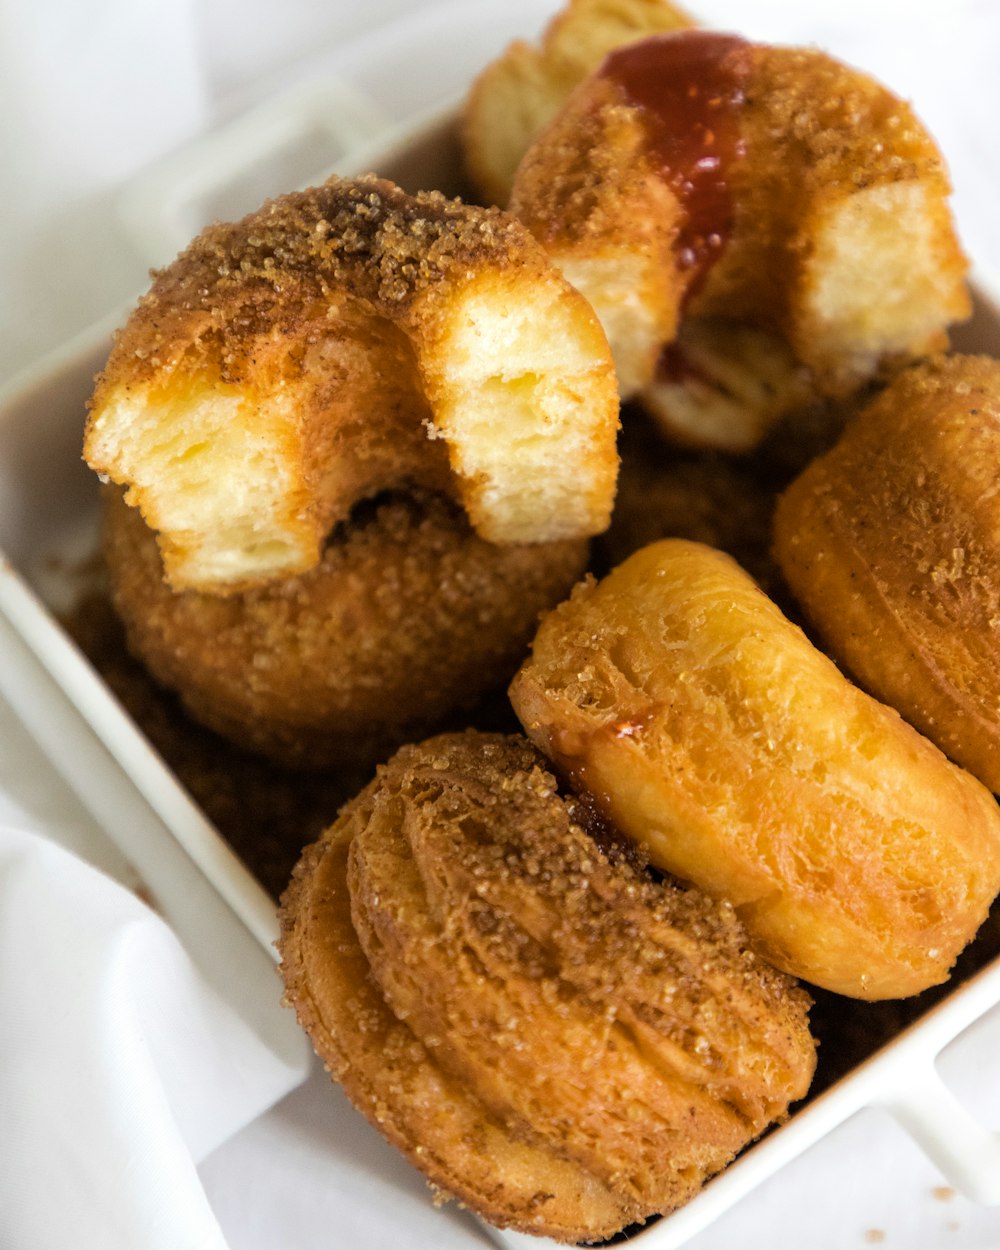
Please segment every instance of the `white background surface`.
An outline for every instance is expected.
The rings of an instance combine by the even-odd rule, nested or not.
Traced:
[[[147,264],[169,261],[123,225],[117,211],[123,188],[180,147],[292,87],[338,78],[367,95],[386,122],[400,121],[461,91],[477,68],[516,34],[532,36],[555,6],[542,0],[421,4],[406,0],[75,0],[7,0],[0,8],[0,107],[4,188],[0,242],[0,382],[128,300],[142,287]],[[200,1166],[200,1179],[231,1250],[297,1250],[325,1246],[461,1249],[490,1243],[475,1221],[460,1212],[433,1210],[422,1180],[357,1117],[318,1069],[308,1082],[212,1153]],[[1000,176],[1000,5],[994,0],[793,2],[708,0],[688,7],[707,22],[761,39],[816,43],[871,71],[912,101],[937,137],[952,168],[957,218],[967,249],[986,276],[1000,275],[1000,232],[995,225]],[[787,1246],[839,1250],[876,1244],[913,1250],[996,1250],[1000,1245],[1000,1214],[941,1190],[941,1179],[889,1117],[872,1110],[846,1125],[689,1243],[693,1250]],[[0,815],[55,829],[83,855],[104,856],[99,830],[48,769],[7,708],[0,704]],[[947,1076],[984,1122],[1000,1128],[1000,1040],[1000,1013],[969,1043],[958,1043],[944,1065]],[[10,1242],[0,1209],[0,1250],[33,1250],[31,1239]],[[178,1217],[178,1247],[201,1245],[184,1219]],[[0,1169],[10,1165],[0,1123]],[[93,1243],[124,1250],[109,1236]]]

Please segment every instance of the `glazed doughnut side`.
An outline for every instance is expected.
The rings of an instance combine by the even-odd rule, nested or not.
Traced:
[[[456,504],[431,495],[384,499],[335,529],[316,569],[230,597],[173,591],[166,582],[155,538],[136,510],[123,504],[119,488],[107,487],[104,500],[103,547],[114,606],[125,627],[129,647],[160,683],[175,691],[194,718],[234,742],[292,767],[370,769],[404,741],[431,732],[459,709],[468,709],[510,679],[536,626],[538,614],[558,602],[582,573],[588,553],[586,541],[496,546],[476,537]]]
[[[496,1223],[567,1240],[593,1240],[687,1200],[704,1180],[806,1090],[815,1064],[803,993],[751,955],[733,911],[694,892],[655,884],[589,837],[535,750],[522,740],[468,732],[404,748],[302,862],[283,905],[282,965],[290,1000],[355,1101],[439,1185]],[[377,1061],[383,1023],[363,1037],[336,986],[347,958],[368,961],[367,996],[379,999],[376,1018],[411,1036],[408,1049],[394,1048],[387,1073]],[[428,1062],[437,1070],[440,1087],[434,1105],[415,1103],[409,1091]],[[477,1127],[462,1140],[447,1141],[440,1125],[471,1114]],[[485,1165],[485,1150],[496,1152],[493,1169]]]
[[[856,418],[834,449],[808,467],[781,498],[774,518],[775,554],[789,584],[827,648],[871,693],[892,705],[958,763],[1000,793],[1000,508],[995,471],[1000,459],[1000,363],[989,358],[960,356],[936,359],[905,372]]]
[[[615,51],[572,96],[559,116],[531,148],[518,170],[510,205],[599,312],[613,346],[623,397],[639,394],[672,434],[740,451],[753,444],[783,412],[811,393],[841,397],[881,371],[946,345],[946,325],[969,314],[965,267],[947,205],[948,179],[938,150],[908,106],[872,80],[817,51],[767,47],[703,30],[651,38]],[[678,337],[682,315],[692,337],[700,389],[662,351]],[[749,329],[761,340],[752,351],[745,346],[735,408],[727,361]]]
[[[945,979],[954,959],[978,928],[1000,886],[1000,813],[991,795],[890,710],[853,687],[728,557],[691,542],[667,540],[642,549],[600,583],[589,583],[543,620],[531,654],[510,688],[515,708],[529,736],[617,827],[647,848],[653,863],[734,904],[761,952],[784,970],[838,993],[869,999],[907,996]]]
[[[498,211],[471,208],[432,192],[410,197],[385,180],[338,180],[275,200],[239,223],[210,227],[162,274],[121,331],[94,392],[85,440],[85,457],[95,470],[128,487],[127,497],[157,533],[172,585],[226,593],[314,567],[325,536],[359,498],[415,485],[452,492],[482,536],[496,542],[548,541],[598,532],[606,525],[614,493],[617,404],[612,366],[602,331],[584,300],[564,282],[520,225]]]

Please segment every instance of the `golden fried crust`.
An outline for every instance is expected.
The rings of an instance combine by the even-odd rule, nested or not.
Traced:
[[[787,580],[827,648],[870,692],[894,706],[951,757],[1000,793],[1000,503],[997,496],[996,467],[1000,460],[1000,363],[984,357],[939,358],[901,374],[852,424],[835,448],[807,469],[781,499],[775,519],[775,552]]]
[[[689,71],[695,96],[721,89],[728,106],[706,116],[705,131],[719,148],[703,155],[720,160],[716,190],[726,193],[728,209],[702,224],[686,195],[690,171],[663,155],[692,119],[669,112],[678,104],[630,97],[619,52],[576,90],[560,114],[526,154],[516,177],[509,207],[547,247],[555,260],[594,304],[613,344],[624,398],[655,383],[661,350],[676,337],[680,316],[720,321],[779,336],[818,394],[843,397],[872,377],[946,345],[946,325],[969,314],[965,259],[955,237],[947,200],[951,188],[939,151],[908,105],[872,80],[817,51],[755,45],[706,32],[685,32],[632,45],[630,58],[678,56],[677,48],[699,48],[701,59]],[[733,430],[706,431],[705,444],[743,451],[782,415],[782,406],[764,402],[743,421],[732,414]],[[704,227],[704,237],[720,239],[710,263],[685,267],[686,237]],[[671,418],[668,398],[651,404],[667,429],[695,439],[690,417]],[[628,308],[608,275],[608,266],[638,271]],[[736,126],[729,145],[719,145],[714,120]],[[650,239],[659,231],[664,261],[650,267]],[[787,407],[805,402],[794,385],[782,402]],[[773,372],[773,352],[767,352],[761,367]],[[670,307],[661,304],[664,286],[672,293]],[[617,211],[627,193],[628,213]]]
[[[602,582],[586,584],[545,619],[510,694],[527,733],[620,830],[647,847],[652,862],[734,904],[760,951],[782,969],[835,992],[866,999],[908,996],[945,979],[954,958],[976,932],[1000,886],[1000,813],[991,795],[889,709],[852,686],[727,556],[696,543],[666,539],[635,554]]]
[[[517,40],[473,82],[462,113],[462,135],[466,166],[474,185],[487,203],[507,204],[518,164],[532,142],[555,116],[573,90],[611,49],[655,33],[688,28],[694,24],[689,16],[668,0],[570,0],[549,24],[537,46]]]
[[[815,1062],[803,993],[752,955],[731,909],[694,892],[649,882],[619,854],[607,854],[581,827],[575,804],[561,799],[541,757],[524,740],[469,732],[404,748],[305,856],[283,901],[280,949],[288,997],[324,1059],[360,1109],[440,1187],[495,1223],[568,1241],[595,1240],[682,1201],[808,1088]]]
[[[527,546],[494,546],[475,536],[458,508],[437,496],[386,500],[335,531],[316,570],[258,590],[225,597],[173,591],[165,582],[156,540],[135,510],[124,506],[118,489],[108,487],[105,500],[103,542],[114,604],[125,626],[129,646],[160,682],[178,693],[193,717],[235,742],[292,766],[370,768],[406,739],[431,731],[456,709],[466,709],[510,679],[542,611],[559,601],[583,571],[587,544],[577,540]]]
[[[548,541],[599,532],[607,522],[614,493],[617,396],[606,340],[588,304],[558,275],[520,224],[496,210],[475,209],[432,192],[410,197],[385,180],[339,180],[273,201],[241,222],[209,227],[156,281],[119,335],[94,392],[84,452],[92,468],[122,484],[158,535],[168,576],[174,586],[225,593],[314,567],[325,536],[359,498],[416,484],[454,494],[484,538],[506,542]]]

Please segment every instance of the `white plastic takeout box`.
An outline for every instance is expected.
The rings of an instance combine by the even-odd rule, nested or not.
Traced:
[[[97,480],[80,459],[84,406],[120,315],[96,327],[0,394],[0,690],[58,769],[117,844],[197,959],[197,939],[176,873],[177,854],[207,888],[205,896],[242,934],[226,958],[240,960],[243,992],[257,995],[279,1044],[293,1050],[291,1013],[279,1006],[273,967],[276,924],[273,903],[188,796],[56,621],[73,581],[65,574],[93,551],[96,539]],[[945,1047],[1000,1002],[999,958],[945,998],[910,1028],[746,1152],[685,1207],[629,1237],[647,1250],[671,1250],[687,1241],[769,1176],[864,1108],[879,1107],[889,1111],[937,1165],[947,1183],[977,1202],[1000,1204],[1000,1135],[982,1127],[937,1075],[936,1060]],[[249,137],[268,119],[258,116],[250,129],[240,120],[229,145],[219,134],[175,157],[167,180],[161,167],[148,182],[130,187],[121,215],[155,256],[165,245],[186,243],[199,203],[218,199],[211,171],[221,150],[232,154],[221,173],[227,180],[246,173],[260,156]],[[447,108],[381,137],[337,162],[338,173],[378,172],[408,188],[454,190],[459,182],[454,110]],[[956,348],[1000,355],[1000,302],[977,285],[974,318],[956,334]],[[283,100],[270,133],[269,156],[316,124],[317,111],[331,96],[303,93]],[[501,1245],[539,1246],[539,1239],[490,1230]],[[352,112],[351,134],[367,131]]]

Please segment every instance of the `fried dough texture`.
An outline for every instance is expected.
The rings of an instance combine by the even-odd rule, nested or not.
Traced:
[[[780,499],[775,519],[775,552],[788,583],[826,648],[871,693],[893,706],[947,754],[1000,793],[1000,502],[996,476],[1000,457],[1000,362],[985,357],[957,356],[937,358],[903,373],[859,415],[833,449],[809,466]]]
[[[478,76],[471,88],[462,113],[462,138],[466,167],[475,188],[486,202],[504,206],[509,199],[517,166],[533,141],[558,112],[575,87],[591,73],[610,50],[652,34],[689,28],[694,20],[668,0],[570,0],[547,27],[537,46],[517,39]]]
[[[868,381],[947,345],[947,326],[969,314],[965,258],[957,241],[948,204],[950,185],[940,152],[909,106],[877,83],[819,51],[753,44],[732,35],[695,30],[655,36],[614,51],[572,95],[559,115],[530,148],[517,172],[509,205],[597,310],[613,348],[623,398],[639,396],[667,433],[685,442],[745,452],[784,414],[818,397],[844,398]]]
[[[616,470],[617,395],[611,358],[603,332],[587,302],[565,282],[521,224],[499,211],[470,207],[435,192],[409,196],[388,181],[339,179],[276,199],[238,223],[210,226],[158,277],[118,336],[91,400],[84,456],[95,471],[128,488],[126,497],[157,533],[168,579],[175,588],[229,594],[316,567],[325,537],[360,499],[416,485],[449,493],[461,503],[478,535],[496,543],[545,542],[600,533],[611,514]]]
[[[632,556],[602,581],[583,584],[543,621],[529,658],[511,685],[512,702],[528,735],[620,831],[642,843],[652,862],[735,906],[761,954],[789,973],[840,994],[869,1000],[909,996],[946,979],[952,963],[980,926],[1000,886],[1000,811],[989,792],[898,716],[850,683],[727,555],[680,539],[654,543]]]
[[[582,573],[588,551],[586,542],[497,546],[475,536],[458,506],[438,496],[394,497],[363,508],[332,534],[318,567],[302,575],[229,597],[174,591],[166,582],[155,538],[135,509],[126,506],[117,487],[106,487],[104,505],[103,546],[114,606],[124,625],[129,648],[161,684],[176,692],[195,719],[237,744],[296,768],[370,769],[403,742],[440,728],[448,715],[468,708],[510,679],[537,624],[538,614],[558,602]]]
[[[523,738],[466,732],[403,748],[304,855],[282,900],[280,952],[287,997],[322,1058],[358,1108],[448,1197],[454,1197],[494,1224],[571,1242],[599,1240],[655,1212],[674,1208],[807,1090],[815,1060],[804,992],[752,954],[732,909],[693,891],[651,881],[621,853],[591,837],[581,805],[561,798],[545,762]]]

